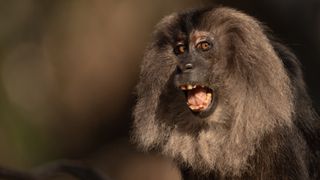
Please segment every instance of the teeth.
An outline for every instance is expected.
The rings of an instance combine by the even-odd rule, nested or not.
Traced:
[[[199,107],[196,107],[190,106],[190,109],[193,111],[199,111],[204,108]]]
[[[196,85],[192,85],[188,84],[190,85],[184,85],[180,86],[180,89],[183,90],[191,90],[196,88],[198,86]]]
[[[188,84],[186,85],[181,85],[180,88],[182,90],[191,90],[196,88],[199,87],[205,88],[205,86],[203,85],[194,85]]]
[[[210,100],[211,102],[212,97],[212,93],[207,93],[206,100],[206,101],[209,105]]]

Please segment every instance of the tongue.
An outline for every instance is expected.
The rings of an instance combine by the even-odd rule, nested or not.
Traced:
[[[206,90],[203,88],[196,88],[190,91],[188,91],[188,104],[194,106],[201,106],[201,105],[205,106],[207,105],[206,100]]]

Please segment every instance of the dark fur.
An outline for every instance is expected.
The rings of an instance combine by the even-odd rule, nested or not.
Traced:
[[[176,160],[183,168],[188,169],[188,177],[202,179],[206,177],[221,179],[319,179],[319,158],[317,154],[320,146],[319,139],[319,119],[312,108],[309,96],[307,94],[299,63],[295,56],[285,47],[268,36],[263,27],[257,20],[238,11],[227,8],[219,8],[215,9],[207,8],[180,13],[176,13],[164,18],[157,26],[151,43],[147,49],[141,68],[140,80],[137,86],[138,99],[134,112],[134,139],[144,151],[155,150]],[[199,74],[191,78],[198,79],[205,74],[205,83],[215,87],[217,94],[217,103],[214,112],[208,116],[202,117],[196,115],[189,110],[181,93],[175,86],[176,69],[179,64],[176,56],[173,52],[174,44],[180,39],[188,40],[189,36],[196,31],[208,31],[214,40],[214,51],[205,59],[196,63],[207,63]]]

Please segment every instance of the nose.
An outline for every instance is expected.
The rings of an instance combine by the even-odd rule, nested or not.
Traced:
[[[179,72],[183,73],[189,71],[191,71],[194,67],[193,63],[189,62],[185,63],[182,63],[178,65],[178,68]]]
[[[184,69],[187,70],[191,70],[193,68],[193,64],[192,63],[188,63],[183,66],[185,66]]]

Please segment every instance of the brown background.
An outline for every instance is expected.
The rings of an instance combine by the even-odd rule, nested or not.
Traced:
[[[174,11],[210,4],[214,1],[178,0],[149,1],[145,0],[67,0],[9,0],[0,2],[0,165],[26,170],[33,168],[50,161],[63,158],[82,159],[115,179],[179,179],[178,172],[170,162],[157,156],[139,153],[128,141],[131,123],[131,109],[135,101],[134,90],[144,49],[149,39],[154,25],[164,16]],[[271,0],[265,1],[245,0],[241,1],[231,0],[218,0],[214,3],[234,7],[255,16],[271,28],[276,36],[283,40],[297,55],[301,59],[308,87],[316,106],[320,105],[320,31],[320,0]]]

